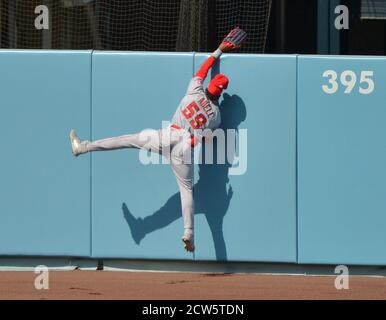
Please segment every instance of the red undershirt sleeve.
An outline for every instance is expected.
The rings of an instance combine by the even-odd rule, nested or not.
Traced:
[[[216,58],[212,56],[210,56],[204,63],[195,75],[195,77],[199,77],[203,79],[203,81],[206,77],[211,67],[215,64],[216,60]]]

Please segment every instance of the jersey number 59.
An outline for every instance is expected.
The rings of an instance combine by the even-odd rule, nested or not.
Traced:
[[[195,114],[200,110],[197,104],[193,100],[193,102],[189,104],[186,108],[182,109],[181,111],[184,117],[189,120],[193,117],[195,117],[193,119],[189,121],[189,122],[193,129],[198,129],[205,125],[206,121],[207,123],[207,118],[201,113]]]

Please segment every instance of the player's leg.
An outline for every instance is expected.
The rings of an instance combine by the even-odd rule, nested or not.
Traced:
[[[74,156],[85,153],[95,151],[105,151],[121,149],[126,148],[131,148],[146,149],[155,152],[159,153],[161,149],[160,144],[160,130],[147,129],[138,133],[119,136],[92,141],[84,140],[86,141],[81,141],[77,136],[74,130],[71,130],[70,134],[70,138],[72,149]]]
[[[176,178],[180,193],[182,212],[183,221],[184,229],[184,233],[182,239],[185,244],[185,249],[189,251],[194,251],[194,210],[193,187],[193,164],[189,160],[187,164],[181,161],[180,151],[178,151],[178,155],[175,154],[176,150],[180,148],[181,144],[180,143],[177,147],[173,148],[171,158],[171,165]]]

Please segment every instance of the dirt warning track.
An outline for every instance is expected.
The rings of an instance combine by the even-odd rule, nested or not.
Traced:
[[[34,285],[37,275],[32,272],[0,272],[0,300],[25,299],[133,299],[170,299],[174,300],[185,299],[308,299],[386,299],[386,278],[351,276],[348,290],[337,290],[334,285],[335,277],[331,276],[298,276],[212,273],[177,273],[155,272],[123,272],[101,271],[50,271],[49,276],[49,290],[37,290]]]

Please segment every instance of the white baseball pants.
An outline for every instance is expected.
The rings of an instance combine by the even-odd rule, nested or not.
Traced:
[[[95,151],[105,151],[126,148],[132,148],[143,149],[160,154],[168,158],[176,178],[180,193],[182,209],[182,214],[185,231],[185,233],[192,233],[194,228],[194,211],[193,188],[193,174],[192,153],[190,133],[182,129],[177,129],[169,127],[160,130],[146,129],[138,133],[119,136],[93,141],[82,141],[82,149],[88,152]]]

